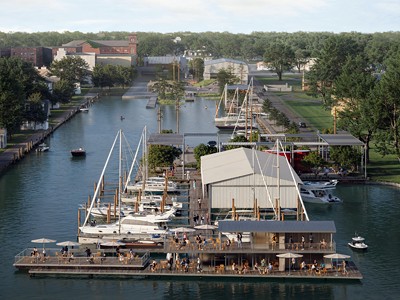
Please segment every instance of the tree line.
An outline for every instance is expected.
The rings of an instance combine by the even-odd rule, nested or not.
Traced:
[[[133,67],[116,66],[108,65],[97,65],[91,73],[89,70],[89,66],[86,61],[79,57],[68,56],[55,62],[54,60],[49,69],[49,74],[57,77],[50,88],[45,79],[41,77],[31,63],[26,62],[16,57],[0,57],[0,127],[7,129],[7,133],[10,139],[14,133],[18,132],[23,122],[43,123],[47,118],[47,114],[43,108],[43,100],[49,100],[52,105],[59,103],[66,103],[70,102],[72,97],[75,93],[76,83],[84,83],[93,82],[95,86],[102,87],[120,86],[124,87],[131,84],[134,75],[134,71]]]

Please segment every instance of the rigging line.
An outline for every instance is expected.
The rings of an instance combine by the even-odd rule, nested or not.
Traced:
[[[271,197],[268,186],[267,182],[266,182],[263,170],[261,167],[261,165],[257,154],[255,151],[255,157],[257,161],[258,165],[259,169],[260,167],[260,172],[262,177],[265,188],[267,193],[268,199],[272,207],[274,212],[275,218],[277,218],[277,213],[272,200]]]
[[[112,146],[109,152],[106,162],[99,179],[97,186],[90,205],[89,211],[86,216],[84,221],[83,226],[85,226],[86,225],[91,214],[91,211],[93,207],[99,192],[101,185],[102,178],[104,177],[104,174],[109,162],[110,158],[112,154],[119,135],[119,131],[115,138]]]
[[[136,150],[135,155],[132,162],[128,175],[124,184],[124,191],[131,180],[130,180],[132,172],[136,162],[140,147],[142,142],[144,138],[144,132],[146,129],[146,127],[143,128],[142,134],[137,147]]]
[[[306,220],[309,221],[308,213],[307,212],[304,203],[302,199],[298,185],[295,179],[294,172],[293,174],[293,169],[289,163],[288,159],[286,159],[285,159],[290,171],[293,181],[294,183],[295,181],[295,187],[302,207],[305,215],[306,216]],[[284,150],[283,146],[281,142],[279,142],[280,146],[283,150],[284,152]],[[286,156],[284,157],[286,158]]]

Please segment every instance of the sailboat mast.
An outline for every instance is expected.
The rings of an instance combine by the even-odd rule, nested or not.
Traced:
[[[118,198],[119,216],[119,235],[121,231],[121,221],[120,223],[121,215],[121,203],[122,185],[122,131],[120,128],[119,135],[120,140],[119,147],[119,175],[118,182],[119,180],[118,193]]]

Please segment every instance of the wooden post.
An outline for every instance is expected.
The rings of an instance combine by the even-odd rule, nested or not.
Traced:
[[[112,204],[108,203],[107,216],[107,223],[110,223],[111,217],[111,205]]]
[[[232,220],[235,220],[236,218],[236,211],[234,202],[234,198],[232,198]]]
[[[94,182],[94,194],[97,188],[97,182]]]
[[[91,204],[91,197],[92,196],[88,195],[88,201],[87,204],[89,208]]]
[[[80,224],[81,220],[81,212],[79,208],[78,211],[78,217],[77,215],[78,220],[77,225],[78,223],[78,231],[77,229],[78,236],[80,232],[79,229],[81,222]]]

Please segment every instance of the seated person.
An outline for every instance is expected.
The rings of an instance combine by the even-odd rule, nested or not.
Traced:
[[[236,273],[238,272],[238,268],[235,262],[233,262],[232,265],[232,271]]]
[[[156,260],[153,260],[151,264],[150,265],[150,270],[154,272],[156,270],[157,264]]]
[[[259,272],[260,275],[262,273],[262,271],[257,262],[256,262],[254,266],[254,270]]]
[[[273,269],[273,266],[271,262],[269,262],[267,270],[267,273],[271,273]]]
[[[305,261],[303,260],[300,265],[300,269],[302,270],[306,270],[307,268]]]

